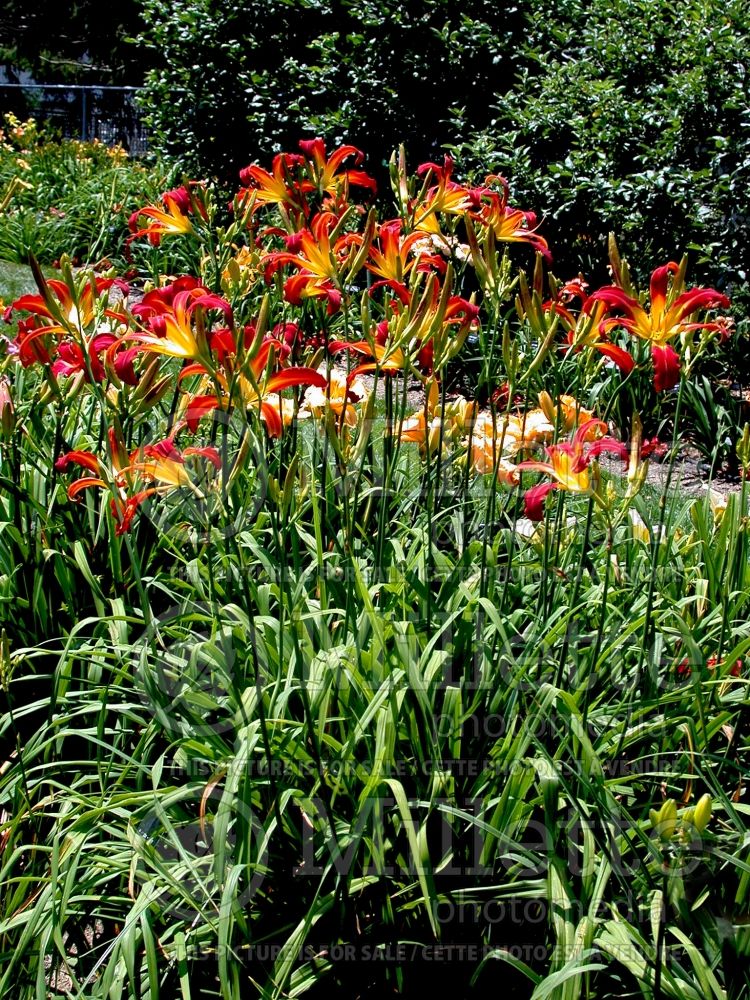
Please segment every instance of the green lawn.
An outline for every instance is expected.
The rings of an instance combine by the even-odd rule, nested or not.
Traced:
[[[30,267],[26,265],[4,261],[0,261],[0,299],[6,306],[19,296],[37,291]]]

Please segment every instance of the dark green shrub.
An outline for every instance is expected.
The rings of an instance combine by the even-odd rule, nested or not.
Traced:
[[[350,142],[368,150],[370,168],[384,162],[399,142],[406,142],[413,159],[439,155],[442,144],[459,136],[455,124],[467,120],[480,127],[490,124],[489,96],[512,83],[503,56],[522,27],[522,17],[516,8],[500,8],[486,0],[413,0],[409,2],[362,0],[244,0],[229,7],[217,0],[142,0],[147,27],[139,42],[159,51],[159,67],[148,73],[145,104],[155,142],[166,152],[187,155],[189,167],[236,179],[236,171],[249,161],[283,149],[294,149],[301,135],[320,134],[332,142]]]
[[[745,3],[692,0],[677,9],[658,0],[630,0],[557,3],[541,2],[528,12],[528,47],[518,61],[519,73],[514,89],[497,96],[494,121],[462,146],[462,155],[472,154],[477,174],[492,167],[512,176],[515,197],[545,217],[545,232],[554,247],[568,247],[556,254],[556,270],[567,273],[583,268],[590,274],[602,259],[607,233],[614,229],[630,262],[644,277],[656,261],[693,249],[703,279],[735,296],[747,279],[750,214],[750,118],[746,93],[749,60],[750,14]]]

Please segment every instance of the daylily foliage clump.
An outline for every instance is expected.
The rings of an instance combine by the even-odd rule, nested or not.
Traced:
[[[684,392],[732,330],[724,293],[689,285],[686,260],[659,262],[642,290],[610,238],[608,283],[595,290],[582,274],[557,276],[542,220],[514,203],[509,181],[495,174],[464,184],[451,157],[408,170],[403,148],[390,161],[392,202],[378,189],[360,150],[315,139],[241,171],[231,200],[204,181],[186,181],[130,213],[127,275],[63,264],[55,279],[33,266],[39,290],[7,305],[0,365],[0,450],[4,518],[0,541],[0,676],[16,753],[0,776],[14,802],[0,825],[8,881],[0,995],[22,980],[25,999],[65,970],[76,995],[166,997],[220,987],[223,998],[300,995],[329,975],[348,996],[362,985],[335,964],[332,941],[379,948],[389,941],[451,939],[440,907],[529,900],[546,918],[528,923],[545,957],[509,957],[515,975],[578,1000],[589,975],[644,996],[702,997],[693,981],[715,983],[722,939],[706,902],[718,864],[744,872],[742,711],[750,599],[745,478],[738,498],[712,497],[676,514],[668,482],[656,506],[644,495],[650,457],[679,453]],[[512,919],[498,929],[488,920],[468,930],[480,951],[457,995],[493,961],[504,961]],[[407,992],[410,973],[385,966],[372,973],[375,992]],[[677,940],[700,940],[689,956],[667,953],[657,925],[664,907]],[[673,767],[646,774],[621,769],[663,752]],[[750,469],[750,426],[736,447],[743,478]],[[252,949],[267,940],[285,946],[265,962]],[[87,951],[84,931],[91,926],[107,941]],[[722,840],[715,858],[700,853],[713,835]],[[740,907],[750,891],[741,873],[736,898]]]

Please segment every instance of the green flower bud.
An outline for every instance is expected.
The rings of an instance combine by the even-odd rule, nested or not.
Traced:
[[[9,381],[4,377],[0,379],[0,432],[4,440],[10,440],[13,434],[15,427],[15,411]]]
[[[705,793],[695,806],[693,822],[698,833],[702,833],[705,829],[712,815],[712,798],[710,794]]]
[[[669,798],[665,801],[658,813],[654,810],[650,811],[651,822],[655,832],[662,840],[667,841],[671,840],[674,834],[677,823],[677,807],[674,799]]]

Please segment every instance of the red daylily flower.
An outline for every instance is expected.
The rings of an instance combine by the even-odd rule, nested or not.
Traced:
[[[379,323],[375,329],[374,343],[364,340],[353,343],[344,341],[331,341],[328,346],[330,351],[348,350],[375,358],[374,362],[358,366],[351,375],[361,374],[378,369],[387,372],[393,372],[406,367],[409,355],[428,372],[432,369],[436,344],[440,355],[448,345],[451,357],[459,350],[470,330],[478,326],[479,307],[474,303],[458,296],[449,296],[445,287],[441,289],[436,275],[431,274],[420,294],[415,294],[403,284],[390,279],[377,283],[392,288],[398,296],[392,317]]]
[[[605,434],[607,428],[605,422],[593,418],[580,425],[576,431],[571,442],[559,443],[546,447],[549,462],[525,461],[518,464],[517,469],[540,472],[550,477],[553,482],[541,483],[529,490],[525,496],[526,515],[532,520],[541,520],[543,516],[543,503],[547,493],[554,489],[583,494],[597,493],[598,481],[590,466],[591,461],[604,451],[614,453],[625,461],[629,460],[629,452],[626,446]],[[592,440],[594,434],[604,435]]]
[[[685,658],[676,665],[676,673],[679,677],[687,679],[691,676],[692,670],[688,658]],[[743,660],[740,658],[733,663],[728,672],[728,675],[736,678],[741,677],[744,664]],[[716,670],[717,666],[724,667],[724,660],[719,661],[716,656],[712,656],[707,659],[706,664],[707,669],[712,672]]]
[[[681,368],[680,356],[668,345],[660,346],[652,344],[651,351],[654,368],[654,388],[657,393],[673,388],[679,383]]]
[[[674,261],[653,270],[650,283],[650,311],[646,310],[637,300],[618,285],[608,286],[597,291],[591,296],[591,300],[603,302],[610,309],[616,310],[624,315],[604,319],[600,326],[603,335],[616,326],[622,327],[635,336],[661,346],[683,333],[696,330],[708,330],[720,333],[725,329],[725,323],[720,321],[706,322],[688,322],[689,318],[698,311],[730,307],[730,301],[726,296],[712,288],[700,288],[686,289],[684,282],[684,265],[678,266]]]
[[[118,380],[124,384],[135,386],[138,380],[134,368],[134,361],[138,353],[138,348],[121,349],[123,341],[111,333],[102,333],[91,339],[88,351],[91,374],[95,382],[103,382],[106,377],[106,370],[101,358],[102,353],[106,353],[107,359],[112,365]],[[76,343],[67,341],[60,344],[57,353],[57,358],[50,367],[56,376],[70,377],[80,372],[89,380],[89,371],[82,348]],[[110,355],[109,351],[114,345],[118,346]]]
[[[341,166],[346,159],[353,156],[356,167],[364,161],[364,154],[354,146],[348,145],[341,146],[326,158],[326,147],[322,138],[316,138],[312,140],[300,140],[299,145],[305,159],[305,163],[316,187],[321,194],[326,193],[335,198],[342,194],[347,197],[349,184],[366,188],[376,194],[377,188],[376,181],[364,171],[351,169],[341,170]]]
[[[133,305],[131,309],[132,314],[142,321],[150,320],[153,316],[162,315],[173,310],[175,296],[181,292],[199,290],[208,295],[211,291],[196,278],[188,275],[184,275],[161,287],[153,289],[144,295],[140,302]]]
[[[264,257],[265,278],[268,283],[279,268],[288,265],[298,268],[298,273],[287,279],[284,286],[285,299],[298,306],[305,297],[322,297],[328,300],[328,313],[334,313],[340,308],[342,297],[342,275],[352,263],[352,248],[362,246],[364,238],[361,234],[347,233],[340,236],[331,244],[331,232],[339,221],[334,214],[323,212],[313,218],[308,229],[303,230],[288,239],[287,244],[290,249],[270,253]]]

